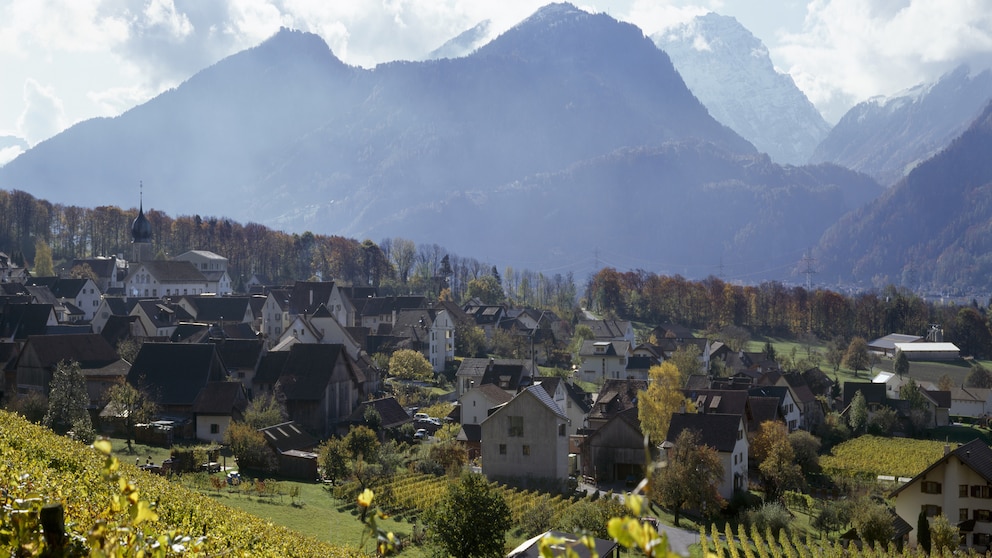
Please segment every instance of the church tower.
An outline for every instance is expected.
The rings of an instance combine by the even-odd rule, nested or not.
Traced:
[[[133,222],[131,227],[132,245],[132,261],[135,262],[147,261],[150,257],[152,237],[152,228],[150,223],[143,212],[143,184],[139,182],[139,213]]]

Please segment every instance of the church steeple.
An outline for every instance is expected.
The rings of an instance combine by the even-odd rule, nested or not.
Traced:
[[[143,209],[143,183],[139,181],[139,213],[132,223],[131,230],[132,242],[134,246],[134,261],[142,261],[143,254],[145,245],[150,245],[152,241],[152,228],[150,223],[144,214]]]

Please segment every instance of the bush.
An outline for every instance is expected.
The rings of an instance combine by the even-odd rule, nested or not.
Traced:
[[[756,509],[749,510],[745,515],[744,521],[752,530],[756,530],[761,533],[766,533],[769,529],[776,538],[782,529],[787,529],[791,521],[791,515],[785,507],[777,502],[768,502]]]

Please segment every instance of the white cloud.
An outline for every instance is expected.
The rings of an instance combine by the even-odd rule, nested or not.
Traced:
[[[931,81],[965,61],[987,66],[992,64],[992,3],[982,0],[871,0],[815,0],[809,3],[803,32],[783,35],[780,44],[773,49],[776,58],[784,62],[788,71],[814,104],[821,108],[828,120],[837,120],[850,105],[879,94],[891,94],[924,81]]]
[[[28,79],[24,85],[24,96],[25,108],[18,120],[19,135],[25,139],[32,146],[62,130],[66,127],[66,120],[61,99],[57,96],[52,88],[43,86],[33,79]]]
[[[11,161],[24,152],[23,148],[19,146],[8,146],[10,147],[0,148],[0,167]]]

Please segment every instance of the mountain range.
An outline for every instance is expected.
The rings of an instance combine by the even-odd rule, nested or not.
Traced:
[[[145,183],[144,205],[176,215],[220,216],[284,229],[375,239],[401,236],[511,266],[542,271],[592,271],[584,262],[699,277],[720,273],[741,281],[798,278],[796,264],[812,247],[825,277],[872,283],[900,278],[907,256],[917,262],[954,244],[947,232],[933,233],[926,250],[892,241],[891,231],[877,228],[896,191],[924,197],[925,183],[948,194],[957,190],[929,181],[908,183],[912,174],[887,192],[871,176],[888,176],[826,152],[841,132],[864,139],[857,153],[890,152],[919,161],[953,140],[954,118],[936,108],[943,86],[919,89],[911,132],[885,135],[886,119],[847,116],[814,151],[824,163],[796,166],[824,130],[823,121],[788,77],[774,71],[762,44],[732,19],[711,15],[680,31],[682,40],[649,38],[635,26],[565,4],[551,4],[481,47],[490,30],[482,23],[417,62],[391,62],[368,70],[343,64],[317,35],[284,29],[260,45],[222,60],[175,88],[119,116],[85,121],[34,147],[0,169],[0,188],[19,189],[64,205],[135,205],[138,181]],[[663,48],[684,49],[693,35],[710,46],[696,73],[722,72],[728,87],[695,85],[689,68],[680,73]],[[961,217],[916,200],[935,211],[933,229]],[[954,141],[960,151],[980,139],[977,132]],[[972,160],[961,160],[955,176],[966,179]],[[925,151],[914,152],[924,133],[932,134]],[[982,204],[971,207],[974,223],[980,222]],[[982,247],[958,242],[955,254],[965,249]],[[927,272],[914,263],[920,285]],[[964,73],[970,84],[986,78]]]
[[[692,92],[707,108],[712,116],[750,141],[762,152],[769,154],[775,163],[803,165],[830,130],[829,125],[788,75],[775,71],[766,46],[734,18],[711,12],[652,37],[657,46],[666,52]]]
[[[847,112],[818,147],[810,158],[811,163],[831,162],[868,174],[885,186],[893,184],[905,176],[917,165],[936,154],[968,128],[992,97],[992,71],[972,72],[968,66],[963,65],[932,83],[921,84],[901,93],[888,97],[878,97],[858,104]]]

